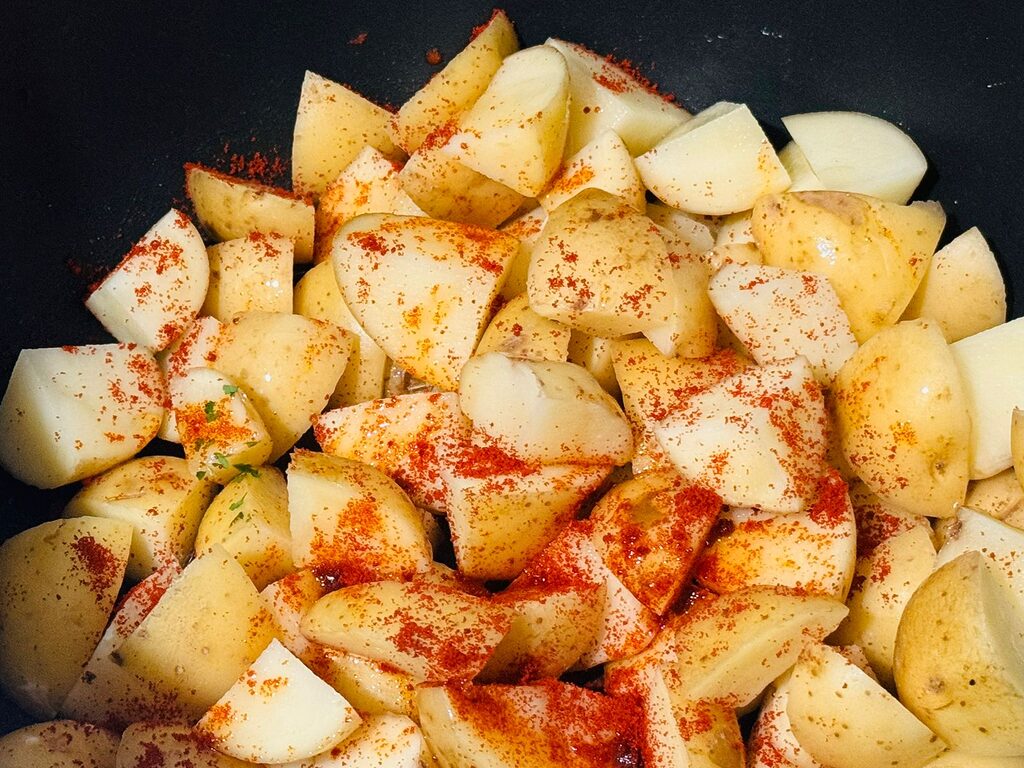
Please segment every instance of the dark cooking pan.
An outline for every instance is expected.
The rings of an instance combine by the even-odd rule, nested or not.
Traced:
[[[435,70],[425,53],[435,47],[446,60],[463,46],[472,27],[490,16],[492,0],[433,0],[429,2],[180,2],[41,3],[19,0],[7,5],[0,31],[0,151],[0,255],[4,275],[0,283],[0,383],[6,382],[19,348],[108,341],[107,335],[80,303],[89,280],[119,257],[182,194],[183,162],[219,163],[231,154],[289,154],[293,115],[304,69],[347,83],[379,102],[401,103]],[[874,113],[902,125],[920,145],[932,167],[918,196],[940,200],[949,214],[948,237],[976,224],[991,241],[1007,277],[1014,317],[1024,312],[1024,227],[1019,208],[1024,197],[1024,158],[1019,137],[1024,118],[1024,4],[1010,0],[795,2],[776,0],[627,2],[505,2],[524,44],[538,43],[553,34],[630,60],[693,111],[720,99],[747,102],[774,139],[782,140],[781,115],[817,109],[848,109]],[[0,539],[58,514],[73,489],[40,493],[0,473]],[[25,721],[8,702],[0,710],[3,732]]]

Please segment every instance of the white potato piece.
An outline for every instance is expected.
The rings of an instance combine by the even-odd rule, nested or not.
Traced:
[[[631,73],[608,58],[597,54],[581,45],[550,37],[545,43],[561,53],[568,66],[570,82],[570,119],[566,150],[570,156],[607,130],[614,130],[623,140],[633,156],[646,152],[671,130],[690,118],[690,114],[640,81]]]
[[[269,458],[273,446],[272,439],[253,403],[233,381],[210,368],[197,368],[173,380],[169,388],[176,427],[191,474],[223,484],[229,482],[243,469],[263,464]]]
[[[913,298],[904,313],[904,319],[923,317],[933,320],[940,326],[947,340],[951,343],[1002,324],[1006,319],[1007,310],[1006,289],[1001,271],[993,253],[977,227],[971,227],[936,252]]]
[[[1024,754],[1024,661],[1019,650],[1024,639],[1024,619],[1019,598],[1006,589],[997,570],[982,553],[969,550],[937,569],[914,593],[904,611],[896,641],[894,675],[901,701],[953,748],[980,755],[1013,756]]]
[[[202,312],[227,323],[240,313],[250,311],[287,312],[292,311],[292,276],[294,260],[294,245],[290,239],[278,235],[253,232],[244,237],[213,245],[208,250],[210,282]]]
[[[950,517],[964,498],[968,480],[972,426],[969,400],[956,362],[938,326],[926,320],[914,320],[885,328],[866,341],[841,369],[833,384],[835,425],[843,455],[860,478],[881,499],[907,513],[937,517]],[[1009,415],[1003,429],[1008,433]]]
[[[639,726],[640,712],[628,703],[570,684],[550,680],[530,685],[514,686],[493,685],[421,687],[417,693],[417,704],[424,735],[433,753],[449,768],[585,768],[614,765],[639,749],[632,731]]]
[[[699,256],[714,247],[716,235],[711,218],[690,214],[657,202],[649,202],[646,206],[646,215],[661,228],[671,233],[674,237],[674,242],[684,244],[689,252]]]
[[[216,348],[216,369],[235,382],[256,408],[273,441],[270,457],[271,462],[284,454],[310,426],[311,419],[323,410],[343,373],[354,344],[351,334],[331,323],[286,313],[266,313],[254,312],[240,315],[224,329]]]
[[[612,349],[613,339],[595,336],[578,331],[571,331],[567,356],[568,362],[573,363],[587,370],[608,394],[617,399],[621,392],[616,377],[612,357]]]
[[[420,727],[408,716],[391,713],[384,713],[366,717],[357,729],[335,747],[312,758],[284,764],[281,768],[422,768],[427,764],[420,761],[426,747]]]
[[[421,681],[470,680],[480,671],[511,624],[512,609],[469,595],[454,588],[416,582],[379,581],[341,588],[324,596],[304,616],[301,623],[302,633],[315,641],[350,653],[385,662]]]
[[[168,387],[173,380],[185,375],[194,368],[213,368],[216,355],[216,345],[224,325],[215,318],[207,316],[199,316],[175,341],[164,350],[156,355],[156,360]],[[173,408],[167,408],[158,435],[161,439],[169,442],[180,443],[174,418]]]
[[[189,725],[144,721],[131,724],[124,731],[117,749],[117,759],[116,768],[245,768],[248,764],[217,751],[205,739]]]
[[[403,190],[415,204],[432,217],[489,228],[493,228],[505,221],[527,201],[523,195],[507,186],[476,171],[461,162],[445,149],[456,132],[456,123],[452,122],[440,126],[429,134],[400,171],[399,180]]]
[[[254,231],[270,234],[278,234],[292,240],[294,244],[294,254],[296,262],[309,262],[313,257],[315,213],[312,201],[281,189],[234,177],[198,165],[188,164],[186,168],[186,192],[202,225],[219,241],[241,238]]]
[[[501,231],[514,236],[520,241],[520,249],[511,266],[505,282],[501,290],[501,296],[506,300],[510,300],[526,291],[529,265],[533,248],[539,238],[549,215],[540,205],[511,220],[501,227]]]
[[[607,565],[637,599],[657,615],[665,615],[690,583],[694,568],[722,509],[721,499],[706,488],[688,485],[674,470],[648,472],[619,483],[606,492],[594,507],[590,515],[593,526],[591,541]]]
[[[1010,444],[1011,421],[1014,408],[1024,407],[1024,355],[1018,354],[1024,347],[1024,318],[1019,318],[956,342],[950,346],[965,387],[972,428],[970,432],[970,479],[989,477],[1013,465]]]
[[[240,473],[220,491],[209,505],[200,523],[195,540],[195,553],[200,556],[212,550],[217,545],[221,546],[233,556],[244,569],[256,587],[260,589],[291,572],[293,568],[291,537],[289,523],[287,486],[282,472],[272,466],[261,466]]]
[[[332,263],[322,262],[309,270],[296,284],[294,292],[294,313],[307,317],[332,323],[354,334],[354,346],[345,369],[328,403],[332,407],[340,407],[378,398],[383,395],[385,373],[388,361],[387,355],[362,327],[348,308],[338,286]]]
[[[541,551],[576,514],[585,501],[607,478],[612,468],[611,464],[563,463],[542,465],[519,460],[490,443],[478,447],[474,442],[479,435],[475,433],[454,444],[442,445],[438,465],[427,470],[438,474],[446,489],[442,506],[450,529],[455,558],[460,573],[471,578],[486,579],[510,579],[517,576],[531,558]]]
[[[860,544],[864,551],[858,558],[854,580],[847,602],[850,612],[832,638],[834,642],[857,645],[862,648],[873,670],[881,682],[890,688],[894,685],[893,660],[899,623],[905,607],[914,592],[935,568],[935,551],[927,518],[908,518],[905,524],[890,516],[886,528],[895,528],[897,532],[877,543],[865,541],[869,537],[862,534]]]
[[[25,711],[39,717],[53,717],[99,641],[115,603],[123,579],[131,541],[131,527],[123,522],[92,517],[47,522],[19,533],[0,544],[0,686]]]
[[[418,378],[443,389],[455,389],[461,367],[470,356],[490,317],[490,309],[513,259],[518,252],[518,242],[509,235],[462,224],[417,217],[371,214],[354,218],[340,230],[335,239],[332,260],[344,300],[363,328],[399,366]]]
[[[859,768],[882,765],[916,767],[924,764],[943,750],[946,745],[885,689],[834,648],[816,643],[805,647],[790,676],[786,712],[798,743],[818,761],[833,768]]]
[[[918,202],[904,206],[850,193],[823,191],[808,191],[762,196],[754,205],[750,222],[753,237],[767,265],[816,272],[827,277],[835,290],[857,339],[861,344],[882,328],[895,323],[911,300],[926,272],[945,223],[945,214],[936,202]]]
[[[821,190],[825,188],[822,182],[817,176],[798,144],[791,140],[778,153],[779,159],[785,168],[791,179],[791,184],[787,190],[791,192]]]
[[[817,761],[801,746],[793,732],[787,711],[788,706],[790,673],[787,673],[774,683],[764,698],[750,734],[748,745],[748,768],[822,768],[821,764]]]
[[[715,309],[755,360],[761,365],[780,362],[800,354],[808,359],[819,382],[826,385],[834,379],[840,368],[858,348],[847,317],[831,284],[824,276],[805,271],[766,266],[731,264],[723,265],[710,281],[708,292]]]
[[[556,678],[568,671],[593,642],[599,629],[604,586],[597,584],[554,585],[507,590],[495,596],[495,601],[514,609],[510,630],[500,642],[478,678],[480,682],[507,682],[520,683],[539,679]]]
[[[641,651],[650,643],[658,628],[658,617],[634,595],[607,564],[594,542],[594,523],[587,521],[573,521],[537,556],[526,567],[509,588],[512,592],[554,584],[591,584],[604,586],[598,632],[576,663],[576,669],[587,669],[610,660],[626,658]]]
[[[187,216],[173,208],[151,227],[122,260],[91,292],[85,302],[87,307],[118,341],[138,344],[154,351],[163,350],[184,331],[194,319],[203,305],[210,277],[210,271],[202,238]]]
[[[282,763],[309,758],[334,746],[358,728],[361,718],[355,710],[343,697],[306,667],[275,638],[244,673],[203,716],[196,725],[197,732],[210,740],[218,751],[251,763]]]
[[[707,267],[699,258],[679,249],[663,231],[671,267],[674,298],[672,311],[667,324],[643,330],[644,335],[665,355],[695,358],[705,357],[715,352],[719,321],[709,295],[709,275]]]
[[[620,137],[613,131],[609,130],[599,135],[569,158],[538,200],[547,211],[553,210],[570,198],[586,189],[597,188],[621,198],[639,212],[644,213],[646,209],[645,191],[629,151]]]
[[[471,358],[462,369],[459,386],[460,406],[476,427],[520,459],[548,464],[568,462],[622,465],[632,457],[632,438],[627,420],[618,405],[585,369],[567,362],[516,360],[495,351]]]
[[[982,756],[959,750],[949,750],[933,760],[925,764],[924,768],[1024,768],[1024,756],[998,757]]]
[[[562,323],[538,315],[529,305],[528,295],[524,292],[510,299],[494,316],[481,337],[475,351],[476,356],[492,352],[501,353],[511,358],[534,360],[565,361],[568,355],[572,331]]]
[[[752,228],[752,211],[742,211],[725,217],[715,237],[715,246],[730,245],[754,244],[755,240]]]
[[[162,721],[186,721],[189,716],[187,709],[179,704],[174,695],[126,670],[115,653],[124,639],[132,633],[162,596],[171,582],[181,574],[181,567],[175,562],[162,567],[130,589],[124,596],[89,660],[81,670],[81,674],[59,707],[62,716],[86,722],[101,724],[118,731],[139,720]]]
[[[538,314],[564,323],[575,329],[596,336],[612,338],[664,325],[672,319],[676,300],[676,285],[666,246],[648,219],[620,199],[601,190],[592,189],[578,195],[551,212],[531,255],[527,280],[530,305]]]
[[[740,372],[748,363],[731,350],[723,350],[708,358],[692,359],[664,356],[647,339],[615,340],[612,344],[613,366],[622,394],[625,411],[633,432],[635,445],[632,469],[635,475],[656,468],[673,467],[654,435],[655,426],[672,414],[683,409],[690,397],[722,380]]]
[[[133,456],[156,435],[162,421],[167,397],[163,376],[150,352],[123,343],[24,350],[20,351],[0,406],[0,427],[5,437],[0,443],[0,463],[18,480],[40,488],[53,488],[95,475]]]
[[[297,193],[319,195],[368,144],[389,156],[400,154],[392,142],[388,128],[392,117],[390,113],[347,87],[307,70],[304,76],[294,125],[291,160],[293,187]]]
[[[963,505],[1019,528],[1024,514],[1024,488],[1019,481],[1013,469],[1008,469],[996,475],[971,482],[968,486],[968,490]],[[1016,430],[1024,427],[1024,423],[1015,415],[1015,425],[1011,429]]]
[[[422,515],[396,483],[379,470],[367,464],[321,453],[297,449],[292,453],[287,472],[289,513],[293,560],[298,567],[310,568],[320,574],[336,576],[345,584],[391,579],[403,580],[427,569],[431,560],[431,548],[426,536]]]
[[[822,640],[836,628],[848,612],[843,604],[831,598],[801,594],[779,588],[753,587],[720,596],[710,595],[699,600],[686,612],[667,624],[651,646],[640,655],[611,666],[611,675],[625,674],[652,663],[659,667],[671,694],[676,698],[712,701],[735,707],[745,707],[756,700],[768,685],[793,665],[806,645]]]
[[[757,506],[773,512],[799,512],[811,498],[825,469],[827,418],[822,393],[805,358],[798,357],[789,362],[751,369],[734,375],[689,398],[684,407],[658,423],[653,431],[665,454],[686,479],[705,484],[720,495],[725,503],[742,507]]]
[[[722,593],[753,585],[780,586],[822,595],[845,601],[853,579],[856,562],[856,526],[853,508],[848,497],[845,484],[838,473],[830,473],[820,483],[816,500],[805,511],[785,514],[746,509],[730,509],[721,516],[727,524],[726,532],[711,543],[698,562],[696,576],[699,582],[715,592]]]
[[[131,634],[124,639],[117,652],[126,670],[147,680],[174,697],[196,719],[224,694],[273,638],[276,631],[272,618],[261,602],[257,591],[243,569],[225,549],[216,546],[190,563]]]
[[[504,11],[496,8],[489,20],[475,30],[471,41],[422,87],[402,105],[392,122],[391,130],[396,143],[410,154],[414,153],[435,128],[457,121],[461,114],[471,107],[484,92],[505,58],[520,49],[513,25]]]
[[[458,394],[420,392],[384,398],[330,411],[318,417],[314,425],[315,438],[325,453],[371,464],[397,481],[417,506],[440,513],[444,512],[448,490],[446,478],[439,472],[441,463],[435,445],[457,453],[469,454],[471,424],[460,408]]]
[[[569,120],[569,76],[565,59],[550,47],[536,46],[515,53],[505,58],[484,92],[460,118],[457,131],[442,149],[468,167],[529,198],[538,195],[556,173],[563,155]]]
[[[714,104],[673,130],[651,149],[636,159],[636,166],[646,187],[665,203],[690,213],[720,215],[749,210],[760,196],[783,191],[790,186],[790,178],[760,126],[746,105],[722,101]]]
[[[901,205],[908,201],[927,170],[927,160],[914,141],[896,125],[878,117],[858,112],[840,111],[825,111],[786,116],[781,120],[822,186],[817,188],[866,194]]]
[[[70,720],[56,720],[32,724],[10,732],[0,738],[0,763],[7,768],[100,768],[114,768],[118,746],[118,735],[112,731],[87,723]]]
[[[1024,491],[1024,410],[1015,407],[1011,419],[1011,458],[1015,475],[1020,487]],[[1021,516],[1015,514],[1015,518]]]
[[[121,521],[132,526],[131,554],[126,575],[135,580],[142,579],[168,563],[184,564],[192,552],[199,523],[217,488],[211,479],[197,479],[183,458],[169,456],[147,456],[130,460],[91,480],[70,500],[63,513],[66,518],[89,516]]]
[[[332,239],[337,229],[350,219],[365,213],[389,213],[411,215],[425,215],[422,211],[403,190],[399,175],[403,167],[390,159],[374,147],[367,145],[359,153],[319,196],[316,214],[316,231],[314,261],[318,263],[329,259]]]
[[[1024,607],[1024,530],[1014,527],[968,507],[961,507],[957,512],[955,524],[948,529],[946,538],[938,552],[935,563],[936,569],[970,550],[983,553],[992,569],[1003,576],[1010,589],[1016,596],[1020,606]]]

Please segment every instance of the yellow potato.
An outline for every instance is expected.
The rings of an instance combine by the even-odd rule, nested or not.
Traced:
[[[112,731],[86,723],[72,720],[55,720],[26,726],[0,737],[0,764],[7,768],[115,768],[115,761],[118,751],[118,736]]]
[[[828,277],[849,319],[854,334],[861,344],[880,329],[897,321],[912,298],[927,270],[945,222],[945,215],[936,203],[916,203],[904,206],[850,193],[810,191],[763,196],[754,205],[751,222],[753,235],[767,265],[817,272]]]
[[[646,209],[645,191],[629,151],[620,137],[613,131],[607,131],[595,138],[566,161],[545,192],[539,198],[540,205],[550,212],[572,197],[587,189],[601,189],[624,200],[640,213],[644,213]]]
[[[292,311],[292,276],[294,260],[294,245],[290,239],[280,236],[253,232],[244,237],[213,245],[207,251],[209,261],[210,283],[203,306],[203,314],[212,316],[224,322],[230,322],[237,314],[248,311],[287,312]]]
[[[527,293],[521,293],[508,301],[495,315],[484,332],[475,350],[477,356],[493,351],[502,353],[511,358],[534,360],[566,361],[572,334],[569,328],[563,324],[538,315],[529,305]]]
[[[132,538],[132,527],[125,522],[94,517],[84,517],[48,522],[19,533],[0,545],[0,686],[26,711],[40,717],[53,717],[101,638],[121,586]]]
[[[956,363],[938,326],[923,320],[908,321],[881,331],[866,342],[841,369],[833,385],[835,423],[844,455],[860,478],[878,497],[908,513],[940,517],[951,516],[964,498],[968,482],[971,424],[967,398]]]

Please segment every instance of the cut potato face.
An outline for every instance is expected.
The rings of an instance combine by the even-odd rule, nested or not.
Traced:
[[[865,343],[840,370],[833,387],[836,426],[843,453],[856,473],[881,499],[910,514],[947,517],[955,513],[956,506],[963,501],[967,486],[972,425],[968,400],[955,360],[938,327],[925,321],[908,321],[881,331]]]
[[[346,303],[361,325],[392,359],[410,373],[442,389],[455,389],[460,369],[472,352],[490,316],[491,305],[518,250],[518,241],[509,235],[465,225],[421,218],[383,215],[367,215],[356,218],[341,229],[335,239],[332,258],[336,275]]]
[[[545,43],[559,52],[564,58],[568,67],[570,82],[570,120],[566,149],[568,155],[572,155],[606,131],[613,130],[621,137],[633,156],[643,154],[674,128],[690,118],[690,114],[679,106],[649,89],[632,74],[608,58],[599,55],[581,45],[550,37]]]
[[[290,312],[292,308],[292,275],[294,259],[294,245],[290,240],[279,235],[267,235],[260,232],[253,232],[245,237],[213,245],[208,250],[210,277],[210,284],[203,307],[203,313],[228,323],[238,314],[249,311]]]
[[[533,360],[566,361],[572,334],[569,328],[563,324],[538,315],[529,305],[527,294],[522,293],[508,301],[494,316],[481,338],[475,350],[476,355],[483,355],[489,352],[499,352],[511,358]]]
[[[754,204],[751,222],[753,236],[768,265],[815,272],[828,277],[849,319],[851,328],[858,341],[862,343],[879,330],[896,322],[911,300],[926,272],[945,223],[945,215],[936,203],[916,203],[905,206],[847,193],[812,191],[763,196]]]
[[[309,262],[313,255],[315,216],[314,207],[311,201],[294,195],[284,190],[233,177],[196,165],[186,165],[186,192],[202,225],[220,242],[245,237],[252,231],[283,236],[293,240],[295,261]]]
[[[131,526],[124,522],[93,517],[47,522],[11,537],[0,546],[0,681],[5,689],[24,710],[42,718],[53,717],[99,641],[116,600],[125,571],[132,534]]]
[[[1014,408],[1024,407],[1024,366],[1021,355],[1006,353],[1012,349],[1017,349],[1024,338],[1024,318],[1019,318],[966,338],[949,346],[965,387],[972,428],[970,432],[970,478],[975,479],[989,477],[1011,466],[1012,456],[1010,445],[1011,421]]]
[[[460,407],[476,426],[521,459],[548,464],[566,462],[589,464],[624,464],[632,457],[632,437],[623,412],[596,380],[581,367],[565,362],[515,360],[495,352],[471,358],[463,369],[460,379]]]
[[[226,326],[216,348],[216,369],[232,379],[255,407],[273,441],[269,459],[274,460],[286,452],[309,427],[312,418],[323,410],[343,373],[352,350],[353,340],[350,334],[332,323],[284,313],[245,313]]]
[[[885,689],[836,650],[826,645],[810,644],[804,649],[790,676],[786,711],[793,733],[800,745],[822,764],[839,768],[858,768],[869,765],[922,765],[945,748],[945,744]],[[864,739],[866,733],[874,734],[874,738]]]
[[[389,130],[391,113],[344,86],[307,70],[302,85],[293,133],[292,152],[292,176],[294,189],[300,194],[319,195],[368,144],[386,155],[398,153],[391,140]]]
[[[532,252],[527,281],[530,306],[539,314],[591,335],[612,338],[668,324],[675,307],[675,285],[666,247],[649,220],[620,199],[600,190],[590,190],[576,196],[551,213]]]
[[[875,116],[857,112],[832,111],[799,114],[783,117],[782,121],[821,186],[816,188],[865,194],[902,205],[908,201],[927,170],[927,160],[913,140],[896,125]]]
[[[951,343],[1004,323],[1006,319],[1006,290],[998,264],[984,237],[975,226],[954,239],[934,254],[928,270],[904,314],[905,319],[924,317],[932,320],[940,326],[947,340]]]
[[[250,763],[281,763],[309,758],[334,746],[358,728],[361,718],[344,698],[317,676],[275,638],[232,687],[205,713],[196,726],[198,733],[210,739],[217,750]]]
[[[154,760],[157,753],[163,759],[157,768],[173,766],[189,766],[193,768],[244,768],[248,764],[215,750],[206,739],[189,726],[181,724],[167,724],[155,722],[140,722],[130,725],[123,733],[117,751],[117,768],[139,768]]]
[[[650,150],[636,159],[636,166],[646,187],[665,203],[690,213],[720,215],[749,210],[758,198],[785,190],[790,186],[790,177],[747,105],[719,102],[678,126]]]
[[[595,138],[570,158],[552,181],[546,192],[538,200],[547,211],[552,211],[567,200],[586,189],[601,189],[624,200],[639,212],[644,213],[646,208],[645,192],[628,149],[620,137],[613,131],[608,131]]]
[[[201,236],[185,214],[173,209],[155,224],[133,247],[120,263],[89,295],[85,304],[118,341],[138,344],[154,351],[162,350],[183,333],[202,307],[211,274]]]
[[[569,122],[569,77],[565,58],[548,46],[536,46],[510,55],[503,61],[484,92],[460,119],[457,131],[442,149],[463,164],[527,197],[534,197],[541,192],[556,173],[563,155]]]
[[[216,491],[214,483],[208,479],[197,479],[184,459],[168,456],[150,456],[133,459],[93,479],[68,503],[63,516],[70,518],[90,516],[119,520],[131,525],[133,531],[131,551],[127,572],[130,578],[140,580],[169,563],[184,564],[192,551],[199,522]]]
[[[133,456],[155,436],[163,420],[166,391],[161,371],[151,353],[131,345],[109,344],[21,351],[0,405],[0,421],[5,437],[0,443],[0,463],[17,479],[40,488],[53,488],[97,474]]]

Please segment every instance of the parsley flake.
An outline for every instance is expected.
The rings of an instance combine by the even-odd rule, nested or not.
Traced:
[[[229,505],[229,510],[234,511],[241,507],[245,501],[247,494],[243,494],[239,499]]]
[[[204,411],[207,422],[211,422],[217,419],[219,415],[217,412],[215,402],[211,401],[206,401],[204,405]]]
[[[223,391],[225,395],[234,395],[239,391],[239,387],[236,385],[229,385],[223,385]]]

